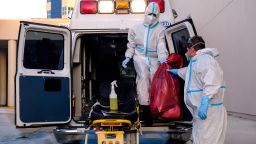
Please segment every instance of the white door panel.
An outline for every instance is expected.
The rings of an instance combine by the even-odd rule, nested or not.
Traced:
[[[55,124],[61,124],[68,123],[71,119],[71,77],[70,70],[71,66],[70,62],[71,58],[71,35],[69,29],[62,27],[26,22],[21,22],[20,25],[17,62],[15,90],[16,88],[16,126],[22,127]]]

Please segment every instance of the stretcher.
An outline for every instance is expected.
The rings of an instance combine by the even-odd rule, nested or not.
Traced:
[[[139,144],[139,134],[140,124],[139,120],[133,123],[129,120],[123,119],[98,119],[100,120],[95,120],[90,124],[89,129],[93,130],[96,135],[98,144]],[[88,144],[88,139],[90,138],[90,134],[85,134],[84,140],[84,144]]]

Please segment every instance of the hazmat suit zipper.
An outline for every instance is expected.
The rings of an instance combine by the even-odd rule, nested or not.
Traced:
[[[148,41],[150,33],[150,26],[148,26],[147,33],[146,44],[146,48],[145,55],[147,58],[148,52]]]
[[[147,28],[146,39],[145,50],[146,48],[145,53],[146,58],[148,56],[148,52],[151,52],[151,51],[147,49],[149,49],[148,46],[149,48],[148,42],[149,44],[149,39],[151,30],[156,27],[159,23],[159,22],[156,23],[152,25],[148,25]],[[156,52],[157,51],[152,51],[152,52]]]
[[[190,84],[192,73],[193,63],[197,61],[195,60],[190,60],[189,67],[189,76],[187,86],[186,93],[189,94],[190,88]]]

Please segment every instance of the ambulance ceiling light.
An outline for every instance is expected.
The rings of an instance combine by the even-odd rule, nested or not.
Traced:
[[[98,5],[99,9],[98,12],[101,13],[113,13],[114,11],[114,2],[111,0],[102,0],[97,2],[100,3]]]
[[[134,13],[144,13],[145,11],[146,6],[146,2],[143,0],[132,0],[131,3],[131,12]]]
[[[116,0],[115,3],[116,1],[115,6],[115,8],[118,9],[128,9],[129,7],[129,0]]]
[[[98,2],[93,0],[82,0],[80,3],[80,13],[83,14],[93,14],[97,13],[98,9],[97,5],[98,7]]]
[[[129,0],[115,0],[115,12],[118,14],[128,14],[129,12]]]

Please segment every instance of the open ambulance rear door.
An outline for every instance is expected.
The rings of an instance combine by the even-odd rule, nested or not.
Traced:
[[[183,58],[185,65],[185,67],[188,63],[185,55],[186,51],[187,53],[186,44],[189,38],[194,36],[197,35],[196,30],[194,26],[193,22],[191,18],[189,18],[182,21],[176,23],[170,26],[165,30],[165,34],[167,43],[169,50],[170,53],[176,53],[180,54]]]
[[[68,28],[56,26],[40,24],[28,22],[21,22],[20,26],[18,48],[17,61],[16,78],[15,76],[16,112],[15,116],[16,122],[16,126],[21,127],[37,126],[68,123],[71,119],[71,61],[70,63],[71,55],[71,34]]]

